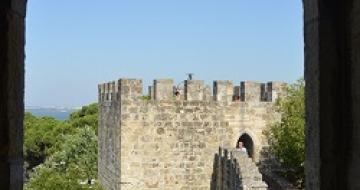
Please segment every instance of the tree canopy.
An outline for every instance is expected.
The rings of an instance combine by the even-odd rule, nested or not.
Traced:
[[[294,178],[296,184],[301,187],[304,185],[304,171],[305,149],[305,145],[304,141],[305,137],[304,131],[305,121],[305,110],[304,93],[305,83],[303,79],[301,79],[287,88],[287,96],[281,99],[278,99],[275,105],[276,109],[281,115],[281,121],[272,124],[265,132],[265,134],[268,138],[271,152],[275,155],[284,167],[289,169],[287,175]]]
[[[62,189],[72,190],[89,189],[98,190],[102,188],[96,183],[97,177],[97,120],[98,108],[96,103],[91,105],[82,107],[79,111],[72,113],[69,119],[65,121],[60,121],[50,117],[36,117],[29,113],[26,113],[24,122],[25,126],[25,141],[24,145],[25,157],[27,163],[27,175],[29,178],[25,186],[25,190],[46,190],[50,189],[55,190],[64,190]]]

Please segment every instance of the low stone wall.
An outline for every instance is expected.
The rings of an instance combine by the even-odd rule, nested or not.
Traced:
[[[254,162],[244,153],[238,150],[234,149],[225,149],[219,148],[219,153],[215,155],[213,172],[211,186],[211,190],[267,190],[267,184],[262,180],[262,176]]]
[[[300,189],[296,188],[285,179],[282,177],[278,175],[274,172],[272,172],[268,170],[264,171],[262,171],[263,178],[268,184],[269,185],[269,189],[267,190],[298,190]]]
[[[260,165],[258,165],[260,173],[263,175],[263,180],[267,183],[269,187],[268,190],[300,190],[297,188],[289,182],[286,178],[282,177],[279,173],[283,173],[286,169],[282,166],[278,160],[274,155],[270,153],[269,148],[270,147],[264,147],[262,151],[261,152],[261,158],[259,162]]]

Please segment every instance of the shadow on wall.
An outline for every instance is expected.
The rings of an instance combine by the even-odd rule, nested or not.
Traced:
[[[216,190],[217,178],[217,169],[219,168],[217,168],[219,160],[219,155],[216,153],[214,157],[213,164],[213,169],[212,176],[210,184],[210,190]]]
[[[221,156],[217,153],[216,153],[214,157],[212,179],[211,178],[210,188],[211,190],[230,189],[237,189],[242,190],[242,184],[240,171],[238,167],[238,163],[234,160],[229,158],[228,156],[229,156],[227,152],[225,152],[225,154]]]

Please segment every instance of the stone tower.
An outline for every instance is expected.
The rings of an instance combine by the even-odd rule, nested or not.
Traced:
[[[200,80],[186,80],[180,94],[175,98],[173,79],[157,79],[149,89],[150,98],[144,97],[142,91],[143,87],[141,79],[121,79],[117,81],[99,85],[99,180],[106,190],[124,190],[169,189],[173,190],[182,189],[210,189],[214,162],[214,156],[218,151],[219,147],[227,147],[234,148],[239,140],[243,141],[250,157],[255,162],[259,160],[260,151],[267,143],[262,133],[266,125],[279,119],[279,114],[274,111],[273,106],[275,99],[283,95],[286,83],[274,82],[263,83],[246,81],[234,86],[231,81],[213,81],[213,92]]]

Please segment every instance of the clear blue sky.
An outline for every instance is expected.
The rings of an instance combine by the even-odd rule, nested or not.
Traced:
[[[229,79],[237,83],[244,80],[268,81],[273,80],[292,82],[303,76],[303,46],[302,5],[300,0],[184,0],[103,0],[99,1],[79,0],[30,0],[28,4],[26,56],[26,92],[25,105],[30,106],[62,106],[66,107],[79,106],[97,101],[97,84],[123,77],[132,78],[142,78],[145,85],[149,85],[154,78],[174,78],[177,83],[186,78],[185,73],[195,73],[195,78],[205,80],[208,84],[213,80]]]

